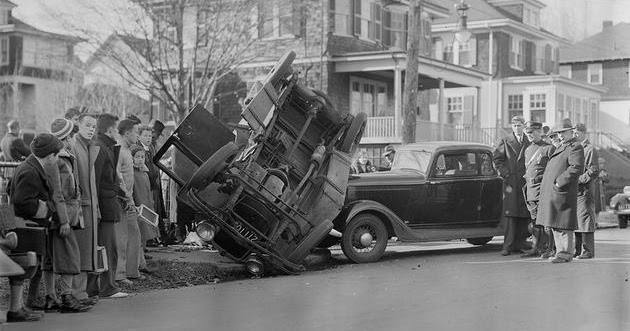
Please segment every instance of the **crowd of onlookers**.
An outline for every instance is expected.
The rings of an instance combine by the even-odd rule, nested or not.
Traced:
[[[21,140],[19,123],[15,120],[8,123],[8,131],[0,143],[3,161],[17,161],[21,164],[9,173],[5,172],[3,176],[10,179],[6,189],[16,217],[24,226],[33,225],[45,228],[46,243],[37,271],[30,281],[25,301],[21,294],[22,282],[11,281],[11,300],[7,317],[8,322],[40,320],[42,311],[87,312],[102,298],[123,298],[129,295],[121,290],[121,284],[132,285],[134,280],[142,280],[149,271],[146,260],[151,258],[144,253],[147,244],[158,244],[164,235],[160,230],[165,228],[162,224],[156,225],[155,221],[162,222],[165,214],[159,169],[151,162],[155,154],[157,141],[165,127],[160,121],[144,123],[134,115],[121,119],[110,113],[93,114],[84,109],[71,107],[62,118],[55,119],[50,126],[50,132],[36,135],[28,146]],[[151,219],[139,214],[140,210],[149,212],[144,214],[158,216]],[[40,297],[40,285],[43,281],[46,295]]]

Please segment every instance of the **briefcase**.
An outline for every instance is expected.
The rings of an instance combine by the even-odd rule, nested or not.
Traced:
[[[47,243],[47,237],[46,233],[47,229],[42,227],[20,227],[13,230],[17,235],[18,239],[18,243],[16,248],[12,250],[12,253],[23,253],[31,251],[36,253],[38,255],[44,255],[46,251]]]

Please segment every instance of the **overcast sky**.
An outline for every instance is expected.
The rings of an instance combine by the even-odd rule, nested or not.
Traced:
[[[121,24],[119,17],[124,13],[129,0],[10,0],[19,6],[14,10],[15,16],[37,27],[48,31],[66,33],[74,28],[79,27],[107,35]],[[576,40],[600,32],[603,20],[612,20],[616,23],[623,21],[630,22],[630,0],[540,0],[549,6],[543,12],[543,23],[545,28],[568,39]],[[78,51],[81,58],[87,57],[86,50],[79,47]],[[94,12],[96,11],[114,13],[108,18]]]

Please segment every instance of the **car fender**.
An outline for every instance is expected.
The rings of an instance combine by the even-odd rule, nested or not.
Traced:
[[[392,211],[384,205],[378,202],[370,200],[357,200],[345,205],[340,213],[337,217],[334,222],[336,229],[342,232],[347,224],[358,214],[365,212],[373,214],[380,218],[385,224],[388,230],[388,235],[400,238],[405,238],[409,236],[412,231],[405,223],[405,222]]]

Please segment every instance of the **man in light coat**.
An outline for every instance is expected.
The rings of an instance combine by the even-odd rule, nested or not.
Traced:
[[[540,195],[540,188],[543,176],[548,160],[555,150],[554,146],[546,142],[542,138],[542,123],[530,121],[526,123],[525,130],[527,136],[531,144],[527,148],[525,152],[525,157],[526,171],[525,175],[526,185],[523,187],[527,205],[531,215],[533,241],[531,250],[524,252],[520,257],[531,257],[543,255],[542,257],[547,258],[551,255],[551,251],[553,248],[552,232],[549,230],[549,237],[543,226],[541,226],[537,220],[537,213]]]
[[[89,299],[87,293],[96,293],[99,288],[88,288],[88,272],[92,278],[96,278],[98,255],[97,249],[98,227],[97,221],[100,217],[98,206],[98,199],[95,174],[95,162],[100,149],[92,140],[96,131],[96,119],[94,115],[84,113],[80,115],[77,121],[79,130],[71,144],[71,150],[77,160],[77,180],[80,190],[80,203],[83,221],[83,228],[74,230],[79,246],[81,273],[73,278],[73,289],[77,298],[86,304],[95,304],[99,296],[93,296]],[[95,286],[96,282],[91,282],[91,286]]]
[[[500,140],[493,154],[493,163],[499,174],[503,179],[503,200],[504,214],[506,221],[505,237],[503,247],[501,254],[505,256],[521,250],[527,236],[527,228],[530,218],[530,214],[527,208],[522,188],[525,184],[525,180],[523,177],[526,169],[524,152],[530,143],[523,133],[523,129],[525,122],[522,116],[514,116],[511,121],[513,133],[509,136]]]
[[[578,219],[578,228],[575,234],[576,241],[575,243],[576,251],[575,255],[577,259],[592,259],[595,255],[595,248],[594,235],[596,219],[595,208],[595,194],[599,171],[599,158],[597,152],[587,137],[587,128],[583,123],[578,123],[573,133],[576,141],[580,142],[584,149],[584,157],[585,171],[579,176],[578,187],[577,207]]]
[[[561,138],[562,143],[551,156],[545,170],[542,183],[538,214],[541,225],[551,227],[553,232],[556,249],[556,254],[551,261],[557,263],[570,262],[573,258],[574,250],[573,233],[577,226],[577,209],[578,177],[584,172],[584,159],[583,146],[573,138],[572,125],[566,120],[555,130]]]

